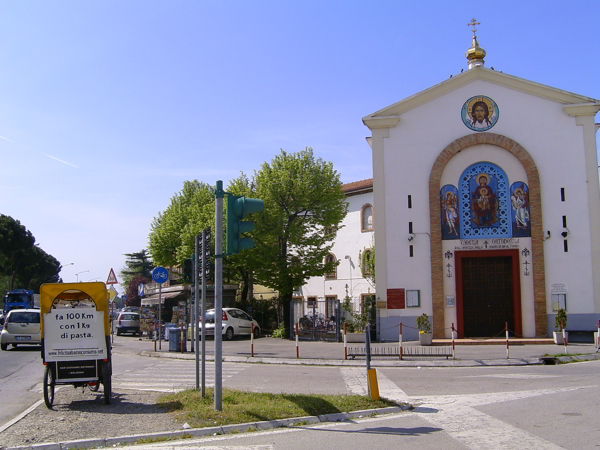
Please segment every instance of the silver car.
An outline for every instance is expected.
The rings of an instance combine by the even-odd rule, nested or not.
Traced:
[[[141,335],[140,326],[140,314],[133,312],[120,312],[118,317],[116,321],[116,332],[117,336],[118,336],[124,333],[130,333],[137,336]]]
[[[246,312],[237,308],[222,308],[222,331],[223,339],[228,340],[232,340],[236,336],[250,336],[253,330],[254,324],[254,337],[257,338],[260,336],[260,328],[257,322],[250,317]],[[199,335],[202,329],[205,324],[205,336],[214,336],[215,318],[215,309],[210,309],[205,312],[205,320],[199,324]]]
[[[2,350],[7,350],[9,344],[15,347],[20,344],[29,344],[40,345],[41,341],[40,334],[40,309],[15,309],[9,311],[5,319],[4,326],[0,338],[0,346]]]

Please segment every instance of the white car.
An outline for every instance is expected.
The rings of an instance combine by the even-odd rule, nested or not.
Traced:
[[[40,309],[15,309],[10,311],[5,318],[4,327],[0,336],[0,348],[5,351],[10,343],[14,347],[20,344],[31,344],[40,345],[41,341],[40,334]]]
[[[237,308],[222,308],[222,331],[223,339],[230,340],[237,336],[250,336],[254,327],[254,337],[257,338],[260,336],[260,328],[257,322],[250,317],[246,312]],[[199,329],[199,338],[203,325],[205,325],[205,336],[214,336],[215,318],[215,309],[210,309],[205,312],[205,320],[200,322]]]

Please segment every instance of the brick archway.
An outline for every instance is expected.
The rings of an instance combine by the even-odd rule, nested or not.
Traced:
[[[439,196],[441,176],[445,167],[452,157],[462,150],[475,145],[486,144],[498,146],[512,153],[522,164],[526,172],[528,180],[531,219],[532,259],[532,267],[534,298],[535,328],[536,337],[547,337],[545,276],[541,198],[539,174],[536,164],[528,152],[517,142],[505,136],[493,133],[473,133],[460,138],[448,145],[439,155],[433,165],[429,179],[429,198],[431,246],[432,290],[432,300],[434,331],[434,338],[444,338],[444,318],[444,268],[441,229],[440,225],[441,209]]]

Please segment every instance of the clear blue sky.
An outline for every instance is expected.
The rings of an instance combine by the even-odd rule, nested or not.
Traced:
[[[296,152],[310,145],[319,157],[333,162],[345,183],[372,177],[371,154],[365,138],[369,133],[360,118],[440,82],[468,67],[464,55],[471,43],[470,19],[477,18],[479,43],[487,50],[486,67],[583,95],[600,98],[598,39],[599,1],[429,2],[387,1],[150,1],[25,1],[0,2],[0,212],[17,219],[33,233],[41,247],[66,266],[60,274],[65,281],[92,280],[105,281],[111,267],[118,273],[124,266],[125,254],[146,248],[151,221],[183,186],[184,180],[197,179],[212,184],[220,178],[225,184],[244,170],[249,175],[281,150]]]

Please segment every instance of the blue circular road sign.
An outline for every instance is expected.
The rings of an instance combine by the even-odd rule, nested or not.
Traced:
[[[160,284],[165,283],[168,279],[168,271],[166,268],[162,267],[157,267],[153,270],[152,275],[152,277],[154,281]]]

